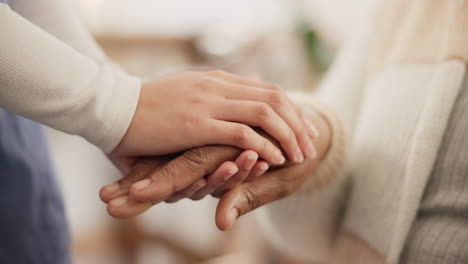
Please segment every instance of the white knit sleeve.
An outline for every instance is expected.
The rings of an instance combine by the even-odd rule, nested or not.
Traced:
[[[141,83],[139,79],[127,75],[110,65],[97,63],[89,57],[85,56],[22,17],[5,5],[0,5],[0,51],[2,63],[0,65],[0,107],[67,133],[80,135],[106,152],[110,152],[120,141],[124,135],[133,117],[139,97]]]
[[[92,59],[99,64],[114,64],[102,50],[88,30],[84,26],[78,15],[76,8],[74,8],[74,3],[70,0],[43,0],[39,1],[21,0],[12,0],[8,3],[11,9],[29,21],[76,50],[80,53]]]
[[[331,130],[331,142],[327,153],[319,165],[311,174],[309,178],[298,192],[286,198],[268,205],[256,211],[260,225],[273,245],[285,254],[292,256],[297,259],[309,262],[324,263],[330,256],[334,245],[336,232],[339,225],[341,211],[346,193],[346,180],[343,176],[343,170],[345,159],[345,134],[343,130],[341,121],[336,117],[334,113],[322,105],[314,102],[309,96],[296,94],[292,96],[295,102],[302,104],[306,103],[322,114],[329,123]]]
[[[346,154],[345,141],[351,145],[363,98],[370,49],[372,41],[372,25],[368,22],[372,17],[372,6],[369,6],[369,14],[363,14],[362,19],[356,26],[356,30],[339,53],[337,58],[315,96],[316,100],[305,94],[290,94],[296,103],[310,104],[328,120],[332,129],[332,140],[330,149],[318,168],[311,174],[310,178],[299,192],[279,201],[270,204],[257,210],[259,223],[268,239],[282,253],[307,262],[326,263],[335,247],[337,231],[341,227],[342,214],[346,205],[349,184],[352,179],[345,177]]]

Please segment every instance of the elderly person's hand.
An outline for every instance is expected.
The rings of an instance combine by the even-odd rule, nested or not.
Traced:
[[[242,151],[234,147],[222,146],[209,146],[192,149],[176,157],[155,158],[137,161],[129,173],[116,185],[105,186],[100,193],[104,202],[108,203],[108,211],[112,216],[122,218],[137,215],[147,210],[153,205],[165,200],[174,201],[186,197],[198,199],[210,193],[221,197],[216,216],[216,223],[220,229],[225,230],[229,228],[236,218],[264,204],[284,197],[299,189],[303,183],[307,180],[327,150],[330,138],[330,131],[327,123],[319,114],[313,114],[308,117],[316,125],[320,138],[315,142],[318,155],[317,159],[306,159],[303,163],[274,169],[263,176],[259,177],[269,166],[261,160],[247,170],[248,156],[254,153],[247,151],[238,156]],[[232,178],[226,181],[223,176],[230,168],[241,168]],[[151,184],[142,190],[135,183],[150,178]],[[238,157],[235,163],[225,160],[233,160]],[[197,189],[192,186],[205,186]],[[202,177],[210,174],[207,179]]]
[[[125,135],[113,152],[122,155],[163,155],[185,150],[194,147],[217,144],[235,146],[242,149],[253,150],[271,164],[282,164],[286,157],[295,162],[301,162],[304,158],[313,155],[312,143],[308,135],[308,126],[301,118],[288,96],[275,85],[251,79],[220,71],[203,72],[199,71],[185,71],[165,75],[153,81],[145,82],[142,86],[138,103],[134,116]],[[280,143],[280,148],[276,146],[254,131],[251,127],[260,127]]]
[[[259,207],[288,196],[296,192],[302,187],[306,180],[314,181],[308,185],[319,187],[323,184],[322,179],[313,178],[313,171],[325,156],[328,150],[331,138],[331,131],[327,122],[319,114],[313,114],[309,116],[318,129],[320,136],[315,142],[318,155],[316,159],[306,159],[302,164],[293,164],[285,167],[277,168],[273,168],[263,175],[245,183],[222,194],[213,194],[217,196],[221,195],[216,214],[216,224],[220,230],[226,230],[230,228],[237,218]]]
[[[189,150],[184,153],[158,157],[136,158],[130,158],[115,156],[109,157],[125,176],[115,183],[103,187],[100,192],[101,199],[108,204],[108,211],[110,215],[119,218],[124,218],[136,215],[146,210],[153,205],[162,201],[173,202],[183,198],[200,199],[216,190],[220,190],[221,186],[227,187],[231,186],[231,188],[240,184],[248,177],[252,178],[263,174],[268,168],[268,164],[263,161],[257,161],[258,155],[252,151],[242,151],[234,147],[220,146],[208,146]],[[146,180],[150,180],[151,184],[142,191],[139,183]],[[136,193],[137,199],[130,192]],[[235,159],[236,163],[229,161]]]

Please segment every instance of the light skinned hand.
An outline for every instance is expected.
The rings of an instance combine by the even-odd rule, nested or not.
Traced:
[[[139,101],[134,117],[126,134],[113,153],[120,156],[157,156],[182,151],[194,147],[208,145],[228,145],[255,152],[270,164],[280,164],[284,162],[285,158],[279,148],[254,131],[251,127],[257,127],[261,128],[277,140],[289,159],[294,162],[300,162],[314,153],[313,145],[307,133],[310,129],[301,117],[287,96],[275,85],[245,78],[219,71],[202,72],[194,71],[186,71],[167,75],[155,80],[143,84]]]
[[[229,229],[238,217],[262,205],[289,195],[298,189],[309,177],[312,171],[318,164],[327,151],[330,138],[330,133],[327,122],[317,113],[307,117],[317,126],[316,136],[321,135],[315,142],[318,153],[317,159],[307,159],[304,163],[271,170],[259,177],[255,173],[258,169],[262,175],[261,162],[257,162],[248,173],[247,179],[243,177],[245,181],[232,189],[219,187],[214,192],[214,196],[221,196],[216,215],[217,226],[222,230]],[[142,173],[140,168],[136,168],[124,178],[128,182],[135,182],[147,176],[140,176],[134,179],[135,174],[143,175],[152,174],[154,178],[166,178],[170,174],[186,176],[194,180],[199,179],[211,169],[215,168],[229,157],[233,160],[241,151],[234,148],[225,146],[210,146],[196,149],[197,163],[183,161],[174,163],[170,166],[166,165],[166,169],[160,167],[154,168],[146,168]],[[152,201],[145,201],[129,198],[129,190],[133,188],[130,183],[124,186],[113,195],[108,195],[105,186],[101,191],[101,197],[108,205],[108,211],[112,216],[121,218],[135,216],[147,210],[153,205],[166,199],[160,197],[169,196],[168,194],[162,195],[157,185],[166,181],[157,180],[153,189],[148,190],[148,196],[143,195],[143,198],[147,198]],[[236,161],[237,169],[245,165],[247,159],[241,159],[242,154]],[[133,190],[131,190],[139,194],[139,190]],[[246,155],[252,154],[247,152],[242,153]],[[181,199],[177,196],[175,200]],[[228,181],[222,184],[227,185]],[[202,185],[206,186],[206,182]]]
[[[262,176],[256,178],[252,181],[246,182],[222,194],[216,210],[216,225],[221,230],[228,230],[240,216],[244,215],[257,208],[272,202],[286,197],[298,191],[307,180],[314,176],[312,172],[317,167],[328,151],[331,138],[331,131],[328,123],[319,113],[310,110],[307,115],[316,127],[320,139],[315,141],[315,145],[317,152],[317,159],[306,159],[304,163],[271,169]],[[326,183],[316,182],[318,186]]]
[[[118,196],[122,196],[122,193],[131,194],[131,199],[143,202],[151,202],[154,204],[161,201],[159,185],[161,176],[158,170],[165,174],[170,173],[173,177],[172,181],[178,181],[177,174],[192,174],[194,178],[192,184],[187,187],[184,181],[184,188],[175,190],[163,200],[167,202],[175,202],[184,198],[189,198],[193,200],[199,200],[210,194],[220,195],[226,191],[235,187],[245,181],[252,180],[266,172],[269,168],[269,164],[262,160],[258,161],[259,156],[256,152],[248,150],[239,155],[236,160],[233,159],[223,162],[215,171],[213,165],[210,165],[210,176],[206,171],[201,175],[193,174],[192,168],[180,166],[181,162],[187,164],[186,160],[190,160],[202,167],[209,161],[214,161],[219,162],[220,156],[212,157],[218,153],[211,148],[200,148],[190,150],[178,157],[178,155],[155,157],[142,159],[145,165],[132,168],[138,160],[134,158],[123,158],[117,155],[111,156],[111,159],[126,177],[116,183],[106,186],[101,193],[101,197],[105,202],[114,199]],[[280,147],[278,143],[269,135],[264,131],[259,128],[254,130],[278,147]],[[306,120],[312,128],[308,135],[312,138],[317,137],[317,130],[310,120]],[[302,118],[305,119],[304,112],[295,105],[294,106]],[[157,165],[152,171],[148,163],[152,163]],[[114,194],[110,192],[118,189],[118,187],[122,188]],[[118,200],[117,202],[125,201],[125,197]],[[172,159],[175,160],[169,164],[166,163]],[[316,155],[314,146],[314,153],[313,158]],[[133,173],[129,173],[132,169]]]

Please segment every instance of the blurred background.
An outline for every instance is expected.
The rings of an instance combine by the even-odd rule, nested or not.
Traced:
[[[306,90],[311,91],[316,87],[332,62],[335,55],[352,30],[359,1],[333,0],[165,0],[74,0],[76,8],[85,24],[108,55],[130,73],[145,78],[154,78],[165,73],[188,69],[219,69],[264,79],[277,84],[286,89]],[[270,247],[256,227],[255,218],[251,216],[244,216],[231,231],[223,233],[217,230],[214,223],[215,199],[207,198],[199,202],[183,201],[171,205],[165,204],[158,205],[140,217],[125,221],[118,221],[107,215],[104,204],[99,200],[98,193],[100,186],[116,181],[121,176],[101,152],[80,138],[63,134],[49,129],[51,151],[64,194],[73,237],[73,247],[76,263],[88,264],[99,263],[129,264],[238,263],[254,264],[273,263],[289,264],[296,263],[293,256],[283,256]]]

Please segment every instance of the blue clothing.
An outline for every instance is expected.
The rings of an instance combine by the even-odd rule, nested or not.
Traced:
[[[61,196],[56,184],[43,131],[38,124],[0,109],[0,263],[17,264],[71,264],[70,241],[64,209]],[[8,0],[0,0],[0,3],[8,4]]]
[[[0,109],[0,263],[29,264],[66,264],[71,262],[69,234],[61,196],[55,180],[44,135],[39,125],[31,121]]]

